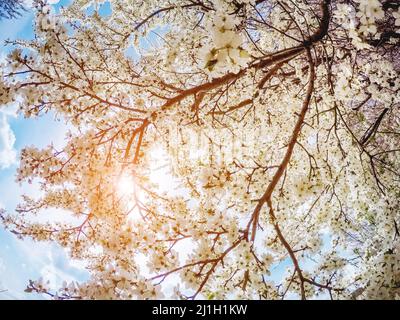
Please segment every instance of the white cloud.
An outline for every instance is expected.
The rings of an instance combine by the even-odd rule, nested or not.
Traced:
[[[14,147],[15,140],[15,136],[8,122],[8,114],[2,111],[0,114],[0,169],[8,168],[14,163],[16,162],[16,157],[17,153]]]
[[[48,261],[44,264],[40,270],[40,274],[44,280],[49,282],[49,286],[53,289],[57,289],[61,287],[64,280],[65,281],[70,282],[79,280],[71,273],[73,269],[70,264],[69,259],[61,253],[62,248],[56,248],[52,247],[47,253],[46,260]],[[60,266],[60,260],[64,262]]]
[[[0,293],[0,299],[41,299],[46,298],[46,296],[34,294],[29,294],[24,292],[29,280],[37,280],[41,277],[47,282],[48,280],[51,291],[56,290],[61,287],[64,280],[68,282],[74,281],[83,282],[89,277],[84,265],[79,266],[73,265],[71,260],[64,249],[52,243],[42,242],[38,242],[28,239],[21,240],[16,238],[10,234],[0,236],[1,241],[12,241],[12,248],[8,251],[0,248],[0,255],[3,255],[3,267],[3,273],[0,266],[0,290],[8,290]]]

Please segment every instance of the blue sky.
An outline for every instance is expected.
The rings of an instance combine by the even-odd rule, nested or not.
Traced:
[[[45,297],[40,295],[23,292],[30,279],[35,280],[39,278],[50,279],[52,285],[56,287],[61,284],[63,280],[74,280],[81,281],[87,279],[88,274],[82,265],[69,259],[65,251],[54,243],[42,243],[34,242],[28,239],[20,240],[14,235],[0,226],[0,299],[40,299]],[[15,176],[18,165],[18,155],[23,147],[31,145],[38,147],[44,147],[51,143],[57,147],[63,145],[66,126],[61,122],[56,122],[51,114],[35,119],[25,119],[21,116],[16,114],[16,104],[7,106],[0,106],[0,208],[5,208],[9,212],[14,212],[15,208],[20,201],[22,194],[40,195],[38,188],[33,185],[25,184],[21,186],[15,183]],[[4,43],[6,39],[30,39],[34,38],[33,21],[34,15],[32,11],[27,11],[18,19],[0,21],[0,60],[4,59],[10,50]],[[100,15],[108,15],[110,11],[109,3],[106,3],[99,8]],[[62,0],[52,6],[57,12],[61,6],[68,4],[69,0]],[[137,59],[138,54],[131,46],[127,51],[127,55]],[[141,41],[143,48],[147,46],[146,41]],[[92,12],[94,8],[88,8],[88,13]],[[155,36],[150,35],[148,41]],[[161,29],[155,30],[162,33]],[[52,3],[58,0],[51,0]]]
[[[29,240],[19,240],[14,235],[0,227],[0,291],[7,290],[0,294],[0,299],[39,299],[44,297],[39,295],[23,293],[29,279],[35,280],[41,277],[49,279],[53,285],[58,285],[64,280],[84,280],[88,276],[82,265],[68,259],[66,252],[55,244],[34,242]],[[15,112],[17,106],[11,105],[6,107],[0,106],[0,206],[12,213],[20,200],[20,196],[25,192],[37,194],[36,186],[24,185],[20,186],[15,183],[15,173],[18,166],[18,154],[25,145],[34,145],[42,147],[52,143],[59,145],[63,143],[63,139],[66,128],[62,123],[54,121],[52,115],[47,115],[38,119],[25,119],[21,116],[17,116]],[[30,10],[17,19],[0,21],[0,58],[4,58],[10,48],[4,46],[4,40],[9,39],[31,39],[34,35],[32,23],[34,14]],[[62,5],[66,4],[68,0],[62,0],[54,6],[56,10]]]

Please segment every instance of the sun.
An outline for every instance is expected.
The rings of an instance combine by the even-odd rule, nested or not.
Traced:
[[[128,174],[123,174],[118,178],[117,185],[117,190],[118,195],[122,197],[126,197],[133,194],[135,192],[136,186],[135,181],[133,176]]]

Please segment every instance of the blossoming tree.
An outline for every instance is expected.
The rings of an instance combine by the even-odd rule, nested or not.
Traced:
[[[17,180],[40,183],[42,196],[36,199],[26,194],[14,213],[1,212],[4,226],[20,237],[55,242],[66,249],[71,257],[86,262],[91,278],[83,283],[64,283],[63,288],[52,288],[40,281],[31,281],[26,289],[63,299],[195,298],[306,299],[321,295],[330,299],[397,298],[400,290],[399,88],[399,36],[400,14],[398,1],[359,0],[351,1],[308,0],[184,0],[144,1],[112,0],[110,13],[101,13],[102,0],[76,0],[56,15],[45,2],[36,1],[35,40],[10,42],[15,47],[2,68],[0,99],[1,104],[18,101],[20,113],[27,117],[39,117],[48,112],[67,123],[70,129],[63,149],[27,147],[22,150]],[[71,221],[39,221],[31,218],[50,208],[62,209],[71,215]],[[156,171],[154,164],[163,166],[164,176]]]

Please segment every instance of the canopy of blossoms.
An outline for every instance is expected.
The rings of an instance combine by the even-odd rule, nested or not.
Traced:
[[[56,242],[67,250],[71,258],[84,261],[92,277],[84,283],[65,283],[62,288],[49,287],[45,281],[30,281],[27,292],[38,292],[62,299],[141,299],[168,298],[251,299],[314,298],[318,296],[335,299],[395,299],[400,295],[400,160],[399,72],[400,44],[400,2],[384,0],[331,1],[327,0],[293,1],[289,0],[76,0],[56,14],[46,2],[36,1],[35,40],[9,42],[14,49],[1,67],[0,104],[18,103],[21,115],[35,118],[49,112],[70,127],[62,149],[27,147],[21,153],[17,181],[39,183],[42,197],[24,196],[15,212],[0,212],[3,225],[19,237]],[[46,209],[64,209],[75,222],[34,219]],[[111,14],[100,14],[104,1],[111,5]],[[283,273],[274,272],[283,265],[287,268]]]

